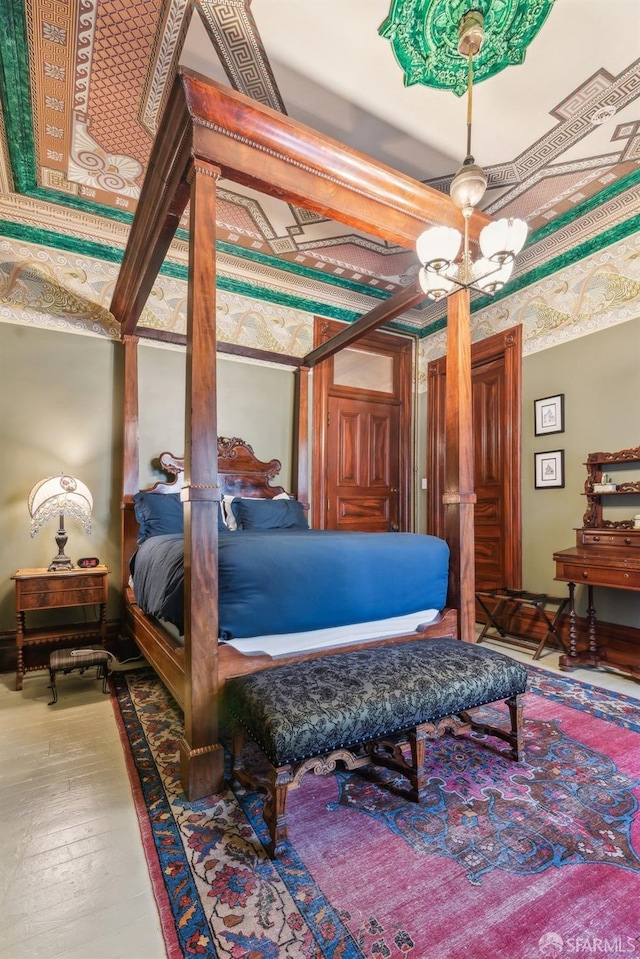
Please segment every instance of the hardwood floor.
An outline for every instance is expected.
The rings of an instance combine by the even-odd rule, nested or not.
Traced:
[[[166,955],[111,702],[91,669],[83,676],[72,674],[58,676],[59,703],[50,708],[47,672],[27,674],[22,692],[15,692],[15,674],[0,674],[0,856],[1,870],[0,954],[10,959],[163,959]]]
[[[567,672],[561,671],[558,664],[560,651],[552,648],[546,648],[538,661],[533,662],[532,657],[535,646],[534,642],[531,647],[531,652],[514,646],[507,641],[488,639],[481,644],[507,654],[518,661],[548,670],[563,676],[639,699],[640,701],[640,681],[635,680],[632,676],[603,669],[579,668]]]
[[[2,903],[0,913],[0,955],[15,959],[165,959],[165,950],[142,847],[122,750],[109,697],[102,695],[100,682],[74,674],[59,677],[59,703],[50,708],[47,673],[27,674],[22,693],[14,690],[15,674],[0,674],[0,848]],[[640,683],[617,673],[580,669],[568,674],[577,679],[640,698]],[[492,640],[486,644],[524,662],[531,662],[531,653]],[[558,652],[548,651],[537,665],[558,672]]]

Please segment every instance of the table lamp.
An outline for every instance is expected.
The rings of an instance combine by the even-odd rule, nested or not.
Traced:
[[[93,504],[92,496],[86,485],[76,478],[64,473],[58,476],[46,478],[37,483],[29,493],[28,506],[31,517],[31,536],[34,537],[44,523],[55,516],[59,516],[59,528],[55,538],[59,553],[53,559],[47,570],[71,569],[74,565],[64,552],[68,537],[64,526],[65,514],[70,515],[80,523],[86,533],[91,534],[91,515]]]

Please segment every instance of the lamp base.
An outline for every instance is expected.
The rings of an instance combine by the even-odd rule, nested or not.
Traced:
[[[55,571],[65,569],[73,569],[74,567],[73,561],[64,555],[57,555],[52,561],[47,571]]]
[[[75,567],[72,561],[64,552],[68,537],[64,528],[64,517],[62,513],[60,516],[60,527],[55,538],[56,543],[58,547],[58,554],[53,559],[47,571],[55,571],[65,569],[71,569]]]

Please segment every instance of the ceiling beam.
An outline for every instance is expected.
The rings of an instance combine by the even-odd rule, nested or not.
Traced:
[[[404,248],[413,249],[418,236],[429,225],[448,225],[464,231],[464,219],[451,198],[342,144],[321,135],[302,124],[212,80],[183,68],[174,84],[153,148],[110,309],[121,325],[122,335],[132,335],[190,196],[190,175],[194,159],[198,158],[219,168],[222,176]],[[365,332],[386,323],[425,298],[413,284],[354,323],[345,338],[351,343]],[[476,210],[468,224],[472,241],[491,218]],[[315,351],[310,356],[317,362]]]
[[[303,365],[313,367],[319,362],[330,357],[343,348],[355,342],[368,332],[378,328],[425,299],[425,294],[414,282],[386,301],[379,304],[366,314],[305,356]]]
[[[413,249],[418,236],[429,226],[452,226],[464,234],[464,218],[450,197],[355,150],[325,136],[297,121],[195,72],[182,68],[180,74],[184,88],[187,106],[193,121],[194,153],[221,167],[223,177],[341,223],[406,249]],[[481,211],[474,211],[469,224],[470,240],[476,241],[480,231],[492,219]]]
[[[153,149],[149,162],[110,307],[111,311],[120,324],[122,337],[133,333],[190,198],[190,175],[192,167],[192,154],[191,123],[179,90],[175,85],[165,111],[163,123],[162,149]]]

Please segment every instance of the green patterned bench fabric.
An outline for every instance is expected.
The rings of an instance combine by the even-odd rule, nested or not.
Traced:
[[[443,638],[413,641],[352,651],[284,665],[228,680],[226,684],[225,701],[230,714],[260,747],[275,768],[323,754],[344,746],[348,748],[482,705],[507,699],[526,690],[526,668],[503,654],[456,640]]]

